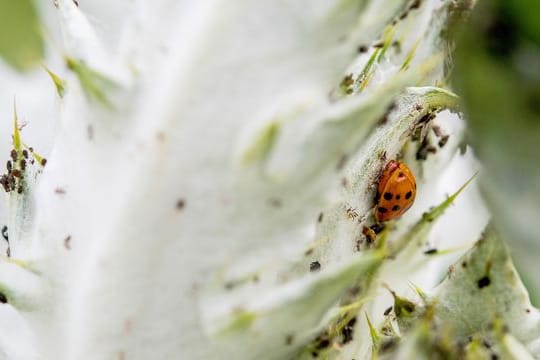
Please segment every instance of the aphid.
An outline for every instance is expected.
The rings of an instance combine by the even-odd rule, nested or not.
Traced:
[[[12,162],[8,160],[6,164],[6,169],[7,167],[8,172],[11,172],[12,168]]]
[[[346,211],[349,218],[353,220],[357,218],[358,217],[358,213],[357,213],[356,209],[349,207]]]
[[[368,227],[364,226],[362,230],[362,233],[366,238],[367,243],[370,244],[376,241],[376,234],[374,230]]]
[[[416,193],[416,183],[414,175],[408,167],[402,162],[391,160],[385,166],[379,178],[376,201],[375,214],[375,220],[382,222],[397,218],[405,213],[412,205],[415,199]]]
[[[8,227],[5,225],[4,225],[1,230],[2,237],[9,243],[8,231]]]

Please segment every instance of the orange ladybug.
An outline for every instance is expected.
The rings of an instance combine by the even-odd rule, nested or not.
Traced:
[[[407,165],[402,162],[391,160],[385,166],[379,179],[376,198],[375,219],[380,222],[387,221],[398,217],[405,213],[412,205],[415,199],[416,193],[416,181],[413,174]]]

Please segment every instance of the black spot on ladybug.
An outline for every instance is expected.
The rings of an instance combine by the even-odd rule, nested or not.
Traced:
[[[395,211],[393,212],[400,210],[400,206],[399,205],[395,205],[392,207],[392,211]]]
[[[401,197],[398,193],[396,196],[397,201],[398,199],[399,201]]]
[[[387,209],[383,207],[379,207],[378,210],[378,212],[382,213],[386,213],[388,211]]]
[[[385,316],[389,315],[392,310],[392,306],[389,307],[385,310],[383,314],[385,315],[383,316]]]
[[[8,302],[6,295],[4,293],[0,293],[0,303],[5,304]]]
[[[399,172],[398,174],[398,178],[402,178],[406,176],[405,175],[403,172]]]
[[[315,262],[310,263],[310,272],[316,272],[320,270],[321,268],[321,264],[317,261],[313,261]]]
[[[407,200],[411,198],[412,196],[412,191],[408,191],[405,195],[405,199]]]
[[[385,192],[383,197],[384,197],[385,200],[391,200],[393,197],[392,193],[388,192]]]
[[[481,289],[490,285],[491,281],[489,277],[488,276],[484,276],[477,281],[477,285],[479,289]]]

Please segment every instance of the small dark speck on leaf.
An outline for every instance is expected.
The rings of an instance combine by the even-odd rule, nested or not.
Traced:
[[[66,190],[60,187],[56,187],[54,190],[55,193],[61,195],[62,195],[66,194]]]
[[[89,141],[93,140],[94,136],[94,129],[92,125],[90,123],[87,127],[87,137]]]
[[[64,240],[64,247],[68,250],[72,249],[71,248],[70,241],[71,243],[71,237],[72,239],[71,235],[68,235]]]
[[[322,211],[318,216],[317,222],[320,222],[318,223],[322,222],[324,215]]]
[[[272,207],[276,208],[280,208],[282,205],[282,201],[278,198],[271,198],[269,199],[268,200],[268,204]]]
[[[8,228],[5,224],[2,228],[1,233],[2,231],[2,236],[9,244],[8,229]]]
[[[176,203],[176,209],[178,210],[182,210],[184,209],[186,204],[185,199],[181,198],[182,199],[178,199]]]
[[[349,157],[347,154],[343,154],[339,160],[336,166],[336,170],[340,171],[341,170],[343,169],[346,164]]]
[[[477,283],[478,288],[482,289],[483,288],[489,286],[491,282],[490,278],[487,276],[483,276],[485,277],[480,278]]]
[[[392,310],[392,306],[388,307],[384,312],[384,316],[385,316],[389,315]]]
[[[431,255],[437,253],[438,250],[435,248],[431,248],[433,249],[429,249],[425,251],[424,252],[425,255]]]
[[[330,344],[330,340],[326,339],[321,339],[319,343],[316,346],[317,349],[322,349],[327,348]]]
[[[358,50],[359,53],[363,53],[367,52],[368,49],[367,46],[363,45],[360,45],[357,50]]]
[[[285,341],[286,345],[290,345],[292,344],[294,340],[294,336],[290,334],[288,336],[287,334]]]
[[[8,302],[7,298],[4,293],[0,293],[0,303],[5,304]]]
[[[354,327],[356,323],[356,317],[354,317],[346,324],[342,330],[342,334],[343,338],[342,340],[342,344],[346,344],[353,340],[354,328]]]
[[[158,141],[162,142],[165,141],[166,138],[165,133],[164,133],[160,131],[161,132],[157,132],[156,136]]]
[[[317,261],[313,261],[315,262],[310,263],[310,272],[315,272],[320,270],[321,266],[321,264]]]

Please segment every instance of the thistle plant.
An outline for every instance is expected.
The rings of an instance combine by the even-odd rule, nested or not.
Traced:
[[[540,311],[533,305],[540,295],[536,255],[539,245],[534,221],[540,216],[540,178],[535,151],[539,133],[540,31],[537,24],[538,6],[533,0],[517,2],[457,0],[209,1],[144,1],[94,2],[17,0],[0,2],[0,53],[2,60],[2,153],[7,166],[0,178],[5,200],[0,208],[4,253],[0,260],[0,359],[519,359],[540,358]],[[377,192],[386,163],[398,160],[415,175],[414,205],[402,215],[383,222],[374,212],[383,195]]]

